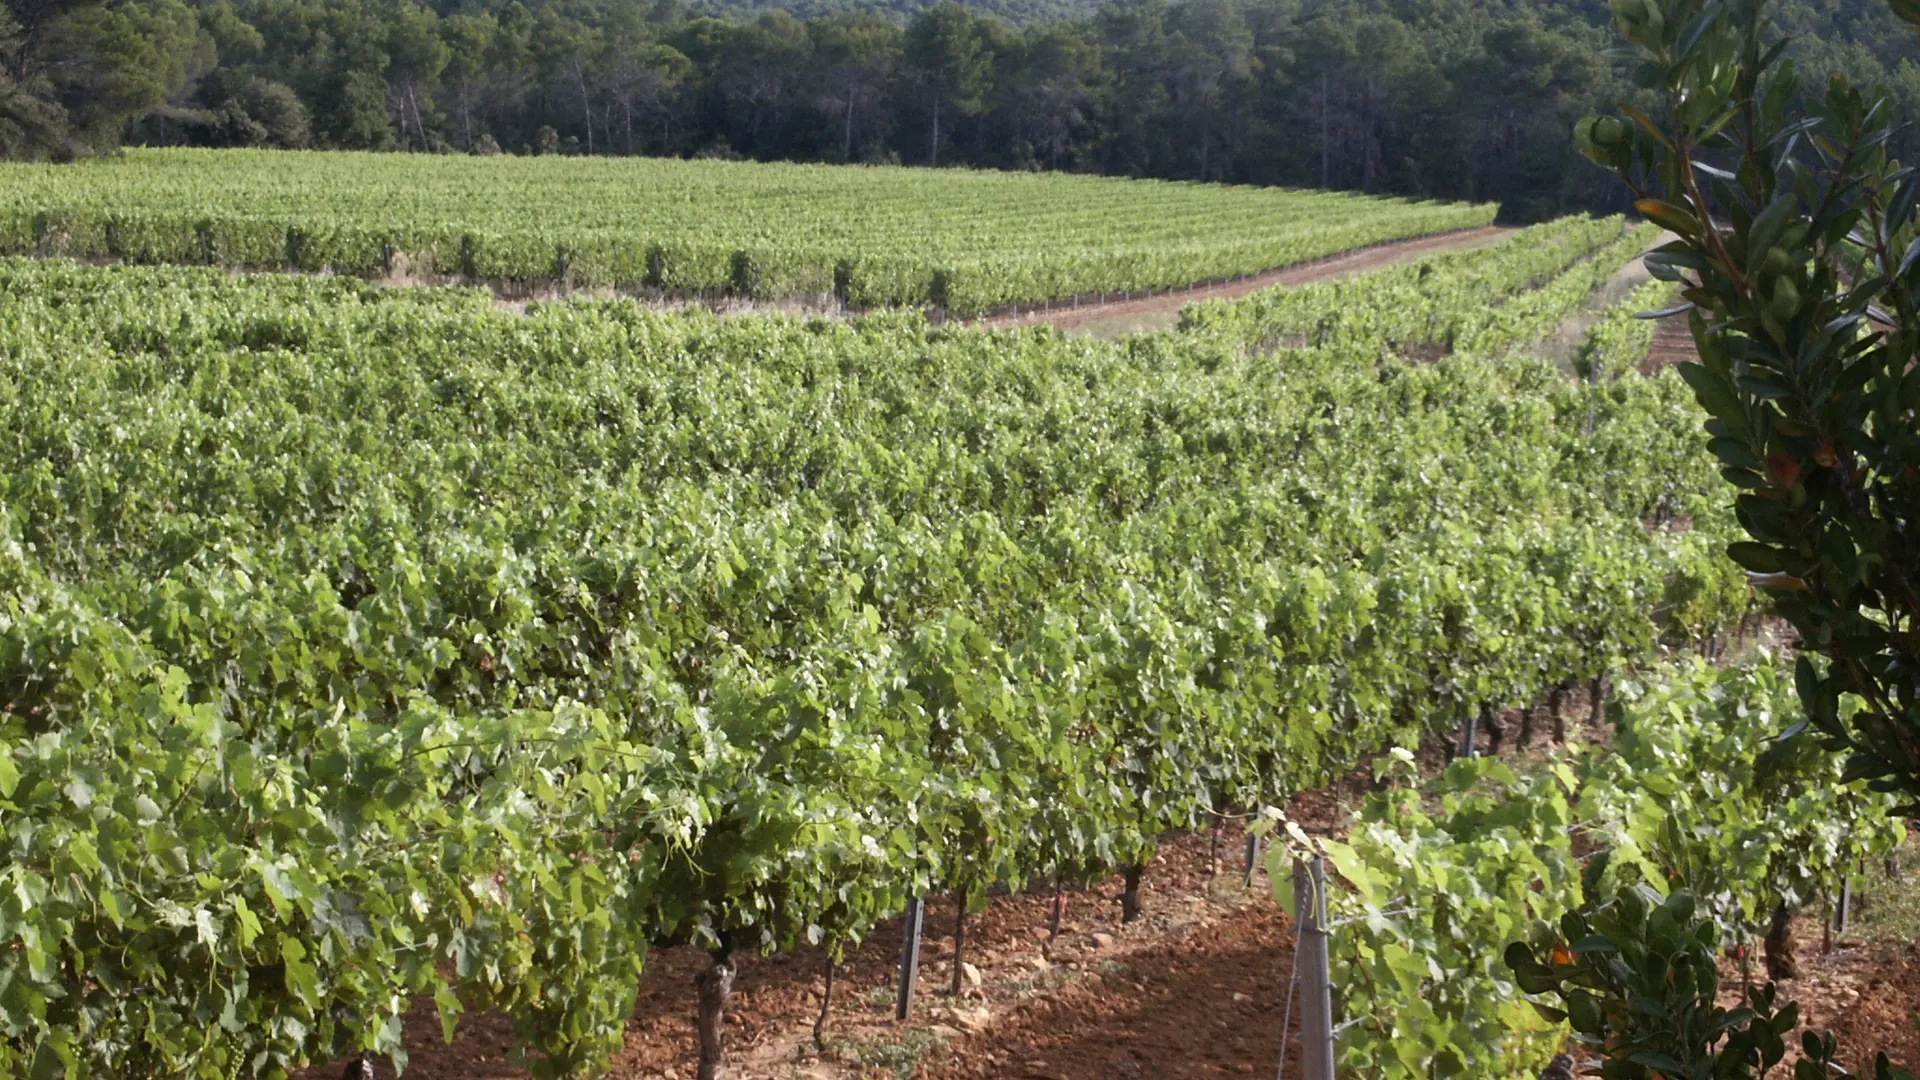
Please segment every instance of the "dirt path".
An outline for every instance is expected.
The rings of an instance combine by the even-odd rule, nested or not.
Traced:
[[[1681,316],[1657,320],[1649,356],[1640,369],[1644,374],[1653,375],[1665,368],[1696,360],[1698,356],[1696,345],[1693,339],[1688,318]]]
[[[1578,311],[1561,324],[1552,334],[1520,351],[1550,360],[1569,372],[1573,371],[1573,362],[1593,325],[1605,317],[1611,308],[1623,300],[1634,290],[1651,280],[1651,276],[1644,266],[1644,252],[1631,259],[1605,283],[1588,296]],[[1668,239],[1668,234],[1661,234],[1647,250],[1651,250]]]
[[[1606,316],[1611,308],[1653,278],[1644,265],[1644,252],[1631,260],[1602,286],[1591,294],[1576,313],[1564,322],[1551,334],[1521,351],[1550,360],[1570,372],[1573,361],[1592,326]],[[1656,321],[1649,354],[1639,366],[1643,375],[1654,375],[1666,367],[1698,358],[1687,319],[1683,317],[1670,317]],[[1663,233],[1649,246],[1648,252],[1675,239],[1672,233]]]
[[[1840,1041],[1842,1062],[1857,1073],[1870,1076],[1874,1053],[1884,1051],[1897,1062],[1913,1065],[1920,1056],[1920,970],[1920,944],[1883,941],[1834,940],[1832,952],[1820,952],[1822,919],[1805,915],[1796,918],[1795,934],[1800,944],[1801,978],[1784,985],[1782,995],[1801,1004],[1803,1027],[1832,1030]]]
[[[1481,247],[1518,231],[1511,227],[1487,226],[1382,243],[1216,285],[1169,291],[1141,299],[1028,311],[962,322],[973,327],[1002,328],[1049,324],[1066,331],[1111,339],[1133,333],[1172,328],[1182,307],[1195,300],[1237,298],[1272,286],[1293,286],[1350,275],[1436,251]],[[523,284],[477,282],[419,272],[403,254],[393,272],[365,280],[374,285],[390,288],[476,287],[493,292],[496,307],[523,316],[533,304],[576,298],[605,299],[623,296],[656,311],[704,310],[715,314],[845,318],[858,314],[834,303],[831,297],[791,297],[769,300],[674,295],[655,289],[571,288],[551,283]],[[230,277],[270,273],[227,266]],[[80,259],[89,265],[118,265],[119,259]],[[329,270],[299,274],[333,277]]]
[[[1003,1077],[1061,1080],[1264,1075],[1272,1071],[1280,1059],[1283,1012],[1292,948],[1290,923],[1277,904],[1250,904],[1114,959],[1102,959],[1078,986],[1010,1013],[991,1033],[959,1046],[931,1075],[942,1080],[986,1080]],[[1289,1051],[1296,1069],[1299,1054]]]
[[[1246,279],[1187,291],[1175,291],[1140,299],[1027,312],[982,320],[975,325],[1000,328],[1047,324],[1066,331],[1110,339],[1130,334],[1174,327],[1180,309],[1195,300],[1236,298],[1274,286],[1296,286],[1358,273],[1434,252],[1483,246],[1510,235],[1515,229],[1491,226],[1387,243],[1267,272]]]

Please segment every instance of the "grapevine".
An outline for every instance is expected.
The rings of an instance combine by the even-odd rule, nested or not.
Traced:
[[[1676,583],[1718,580],[1714,475],[1682,436],[1697,414],[1669,378],[1590,386],[1505,352],[1400,359],[1369,339],[1274,351],[1199,332],[1104,344],[1039,330],[987,333],[938,327],[912,312],[846,322],[655,313],[620,300],[569,300],[506,313],[482,290],[382,290],[354,279],[0,260],[0,805],[9,823],[0,906],[0,1065],[102,1076],[265,1076],[359,1049],[399,1054],[399,1017],[411,997],[431,997],[449,1029],[469,1010],[505,1011],[527,1065],[542,1077],[592,1072],[618,1043],[649,947],[686,942],[726,955],[818,944],[835,953],[919,895],[1093,875],[1149,861],[1160,837],[1305,788],[1373,753],[1740,617],[1745,595],[1655,612]],[[1540,267],[1527,233],[1460,269],[1515,303],[1623,235],[1613,222]],[[1696,514],[1691,533],[1645,527],[1662,499]],[[1487,309],[1489,292],[1431,283],[1461,309]]]

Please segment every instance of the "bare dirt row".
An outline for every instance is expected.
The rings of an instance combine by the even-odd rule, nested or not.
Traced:
[[[1352,275],[1432,253],[1483,246],[1513,233],[1512,228],[1489,226],[1388,243],[1267,272],[1236,281],[1182,291],[1169,292],[1145,298],[1023,312],[982,320],[978,325],[1000,328],[1045,324],[1066,331],[1107,338],[1174,326],[1181,308],[1194,301],[1238,298],[1274,286],[1296,286]]]
[[[1653,374],[1665,368],[1696,360],[1698,356],[1688,319],[1680,316],[1658,320],[1650,353],[1641,370],[1646,374]]]

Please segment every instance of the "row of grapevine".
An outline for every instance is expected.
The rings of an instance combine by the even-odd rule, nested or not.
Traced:
[[[1286,266],[1385,241],[1489,224],[1496,208],[1315,192],[1064,176],[643,159],[576,160],[171,150],[129,152],[123,159],[60,167],[0,163],[0,254],[66,255],[80,258],[382,276],[397,271],[471,281],[641,289],[765,299],[834,297],[858,307],[932,305],[968,317],[1002,305],[1177,286]]]
[[[1573,385],[1541,362],[1454,356],[1418,366],[1380,357],[1370,344],[1254,354],[1201,335],[1158,335],[1121,344],[938,328],[909,313],[840,321],[664,315],[616,301],[538,304],[520,318],[472,290],[389,291],[346,280],[15,261],[0,264],[0,802],[10,841],[0,867],[0,1067],[79,1076],[266,1076],[349,1049],[399,1053],[399,1017],[411,997],[432,996],[450,1027],[465,1009],[503,1009],[539,1075],[591,1070],[618,1044],[649,946],[688,941],[716,952],[846,945],[916,895],[1093,875],[1149,860],[1159,835],[1316,784],[1369,752],[1645,653],[1663,634],[1689,638],[1745,612],[1746,597],[1722,557],[1712,466],[1684,436],[1697,415],[1676,379]],[[1691,533],[1642,525],[1669,501],[1694,516]],[[1505,295],[1456,293],[1471,308],[1525,298],[1521,282]],[[1493,259],[1528,260],[1540,243],[1524,234]]]
[[[1453,349],[1476,355],[1495,356],[1538,340],[1578,313],[1589,297],[1653,244],[1659,234],[1657,227],[1644,224],[1628,229],[1584,261],[1559,274],[1542,286],[1454,326],[1446,343]]]
[[[1431,783],[1372,796],[1347,843],[1325,842],[1340,878],[1329,899],[1342,925],[1331,954],[1342,1010],[1357,1021],[1342,1034],[1343,1069],[1384,1080],[1450,1075],[1532,1080],[1567,1042],[1567,1025],[1542,1016],[1516,988],[1505,957],[1510,942],[1529,941],[1540,957],[1568,945],[1559,928],[1563,916],[1581,906],[1587,887],[1606,894],[1641,885],[1661,896],[1684,888],[1702,919],[1721,928],[1720,946],[1752,948],[1776,907],[1794,908],[1833,895],[1863,859],[1895,850],[1905,833],[1891,799],[1844,777],[1843,761],[1804,739],[1780,739],[1802,716],[1786,665],[1770,660],[1722,670],[1693,659],[1618,680],[1605,747],[1577,746],[1573,759],[1524,773],[1495,758],[1458,760]],[[1582,865],[1597,858],[1605,868],[1583,874]]]
[[[1488,248],[1438,255],[1375,273],[1287,290],[1271,290],[1244,299],[1191,305],[1182,314],[1182,329],[1228,338],[1256,348],[1333,346],[1414,357],[1454,351],[1492,357],[1540,338],[1575,312],[1593,291],[1651,243],[1658,230],[1645,226],[1624,230],[1622,219],[1572,217],[1529,231],[1527,247],[1507,243]]]
[[[1655,334],[1655,322],[1642,316],[1660,311],[1678,298],[1680,288],[1677,283],[1654,280],[1639,287],[1617,304],[1610,307],[1587,331],[1575,360],[1576,371],[1584,378],[1611,378],[1638,369],[1647,359]]]

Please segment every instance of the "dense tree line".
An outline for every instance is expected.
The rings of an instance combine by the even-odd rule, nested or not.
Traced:
[[[769,6],[688,8],[678,0],[0,0],[0,154],[59,158],[132,143],[354,148],[467,153],[661,154],[1068,170],[1245,183],[1307,185],[1502,202],[1513,219],[1618,205],[1619,193],[1576,155],[1568,133],[1574,119],[1637,93],[1630,71],[1612,59],[1600,0],[1121,0],[1090,8],[1065,0],[899,9],[800,7],[811,19]],[[1890,85],[1898,103],[1920,106],[1920,50],[1867,0],[1793,0],[1786,12],[1812,85],[1834,70]]]

